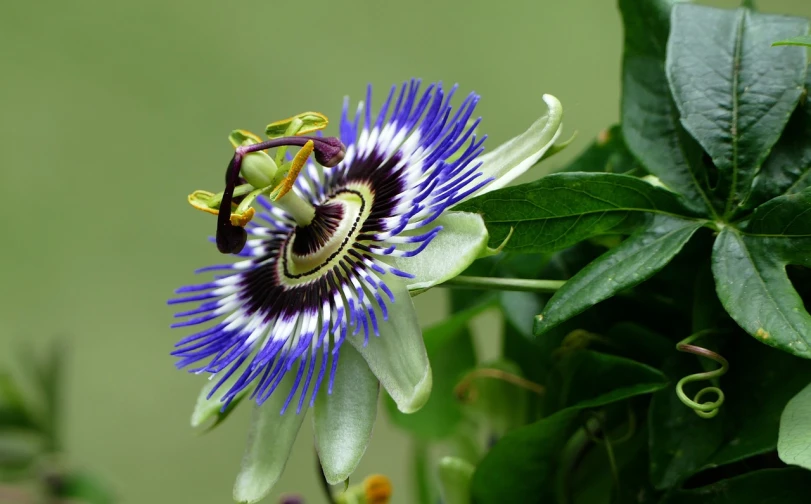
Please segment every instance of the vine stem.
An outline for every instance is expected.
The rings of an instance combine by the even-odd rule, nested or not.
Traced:
[[[566,281],[550,280],[543,280],[485,277],[461,275],[444,282],[440,286],[456,288],[472,288],[490,290],[520,291],[546,293],[554,293],[564,285]]]
[[[503,381],[530,391],[538,395],[545,395],[545,387],[516,375],[498,369],[490,368],[480,368],[472,371],[465,375],[459,383],[454,388],[454,393],[457,398],[466,402],[472,402],[476,400],[477,393],[472,381],[478,378],[489,378]]]
[[[711,386],[701,389],[691,400],[684,391],[684,385],[695,381],[712,380],[716,379],[728,372],[729,362],[719,354],[706,348],[691,344],[697,339],[717,331],[711,330],[704,330],[687,337],[676,345],[677,350],[710,359],[718,363],[721,367],[711,371],[692,374],[684,377],[676,384],[676,392],[680,400],[686,405],[695,411],[697,415],[703,418],[712,418],[717,415],[725,399],[725,395],[719,387]],[[707,394],[716,394],[716,400],[711,402],[699,402]]]

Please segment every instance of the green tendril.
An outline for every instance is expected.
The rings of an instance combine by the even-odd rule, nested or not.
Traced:
[[[725,399],[725,395],[719,387],[711,386],[701,389],[691,400],[684,391],[685,384],[697,381],[718,379],[728,371],[729,365],[728,361],[717,353],[706,348],[691,344],[695,340],[714,331],[706,330],[695,333],[676,344],[677,350],[710,359],[720,364],[720,368],[710,371],[688,375],[679,380],[676,386],[676,392],[681,402],[695,411],[698,416],[709,419],[717,415]],[[710,402],[701,402],[702,398],[708,394],[715,394],[717,400]]]

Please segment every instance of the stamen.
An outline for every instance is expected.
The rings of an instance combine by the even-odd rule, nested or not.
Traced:
[[[218,217],[216,240],[219,251],[223,253],[239,253],[245,245],[247,238],[247,234],[243,227],[233,225],[230,218],[230,211],[233,195],[243,158],[250,153],[287,145],[303,146],[312,142],[316,160],[324,167],[334,167],[342,160],[345,154],[345,148],[338,138],[330,137],[325,138],[315,137],[283,137],[255,144],[238,146],[227,168],[226,175],[226,185],[220,205],[220,209],[229,209],[228,213],[220,210]],[[285,208],[295,217],[302,218],[301,225],[306,225],[311,221],[314,211],[311,206],[290,192],[278,201],[287,198],[290,208]],[[299,201],[294,201],[290,196],[291,195]]]

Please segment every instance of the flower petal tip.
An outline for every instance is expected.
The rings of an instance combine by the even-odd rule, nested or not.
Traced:
[[[402,412],[408,414],[414,413],[421,409],[429,399],[432,387],[432,372],[430,366],[428,366],[424,375],[420,381],[415,386],[411,395],[405,398],[395,399],[398,409]]]

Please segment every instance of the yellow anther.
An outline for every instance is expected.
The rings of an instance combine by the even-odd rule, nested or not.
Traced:
[[[388,504],[391,497],[393,488],[391,482],[386,476],[377,474],[368,476],[363,482],[367,504]]]
[[[246,211],[242,214],[236,213],[231,213],[230,218],[231,224],[237,226],[241,227],[245,227],[251,220],[255,213],[254,208],[248,207]]]
[[[204,190],[197,190],[188,196],[188,202],[196,209],[215,215],[219,215],[219,209],[211,206],[210,203],[217,195]],[[230,220],[233,225],[244,227],[251,220],[256,211],[251,207],[247,208],[244,212],[240,213],[233,212],[238,208],[236,204],[232,203],[232,213],[230,216]],[[215,199],[219,202],[219,197]]]
[[[291,190],[301,170],[314,149],[314,144],[311,139],[298,151],[293,160],[290,169],[285,177],[273,190],[270,195],[270,200],[275,201],[281,198]]]

